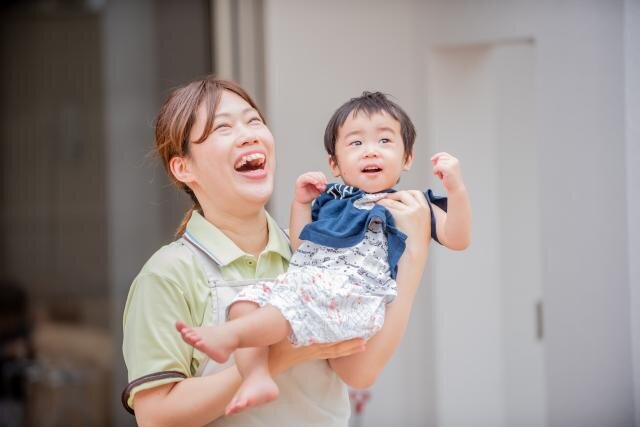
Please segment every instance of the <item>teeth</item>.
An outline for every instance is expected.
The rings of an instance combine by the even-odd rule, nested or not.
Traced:
[[[260,153],[255,153],[248,155],[244,156],[236,163],[235,168],[240,168],[246,165],[248,162],[256,160],[265,160],[266,156],[264,154]]]

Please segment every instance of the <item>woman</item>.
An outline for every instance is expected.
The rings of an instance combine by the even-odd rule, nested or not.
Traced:
[[[123,396],[124,404],[134,407],[139,425],[204,425],[216,419],[215,425],[346,426],[350,410],[345,384],[362,387],[372,383],[401,340],[427,256],[427,237],[429,233],[429,214],[422,204],[402,192],[388,206],[401,230],[412,229],[420,237],[407,241],[407,249],[399,264],[398,298],[389,306],[384,328],[367,343],[366,352],[360,339],[327,346],[316,346],[294,349],[286,342],[276,345],[270,353],[269,367],[279,386],[281,396],[273,402],[232,417],[220,417],[242,380],[235,366],[218,366],[183,342],[173,325],[177,319],[185,319],[192,325],[198,326],[223,321],[223,315],[234,289],[243,284],[242,279],[271,278],[285,271],[290,255],[286,237],[264,208],[272,193],[275,162],[273,138],[259,110],[246,92],[233,83],[209,77],[175,90],[162,107],[156,124],[156,149],[170,177],[191,196],[195,205],[187,214],[177,233],[181,238],[156,252],[133,282],[125,308],[123,349],[130,382]],[[361,369],[338,376],[324,360],[338,357],[356,358]]]

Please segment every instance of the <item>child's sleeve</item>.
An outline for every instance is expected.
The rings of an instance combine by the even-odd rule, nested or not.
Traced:
[[[434,204],[446,212],[447,210],[447,198],[442,196],[435,196],[431,189],[429,189],[424,193],[430,209],[431,225],[431,236],[436,242],[440,243],[437,237],[436,228],[436,220],[435,215],[433,209]]]
[[[329,192],[336,184],[329,184],[325,190],[325,191],[320,194],[313,202],[312,207],[312,222],[319,220],[320,211],[323,205],[330,201],[336,198]]]

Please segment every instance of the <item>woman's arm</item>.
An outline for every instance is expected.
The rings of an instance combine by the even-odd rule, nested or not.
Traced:
[[[225,407],[243,380],[235,366],[233,366],[211,376],[188,378],[179,382],[163,385],[146,390],[140,391],[134,396],[134,405],[137,424],[141,426],[203,426],[224,414]]]
[[[387,305],[384,324],[381,330],[368,341],[365,352],[330,360],[330,364],[335,371],[348,385],[358,388],[366,388],[372,385],[400,343],[404,335],[414,299],[428,256],[428,245],[430,237],[430,214],[428,204],[422,193],[418,191],[401,191],[390,195],[378,203],[390,210],[399,229],[408,235],[405,251],[399,261],[397,279],[398,294],[393,302]]]
[[[225,408],[243,380],[236,367],[232,366],[213,375],[188,378],[177,383],[167,384],[139,392],[134,397],[136,420],[140,426],[202,426],[223,415]],[[346,356],[364,350],[364,339],[354,339],[340,343],[294,348],[287,340],[270,347],[269,365],[271,374],[276,376],[299,363],[311,360]]]
[[[296,181],[294,199],[291,206],[289,232],[292,249],[297,250],[301,242],[299,236],[304,226],[311,222],[312,218],[311,211],[311,205],[314,199],[325,189],[327,182],[326,176],[321,172],[308,172],[298,177]]]

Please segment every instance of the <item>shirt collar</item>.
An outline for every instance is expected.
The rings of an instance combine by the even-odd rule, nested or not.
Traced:
[[[221,266],[225,266],[237,260],[237,259],[251,255],[242,250],[228,237],[217,227],[208,221],[198,212],[194,211],[187,225],[185,233],[185,238],[187,238],[210,256]],[[288,261],[291,256],[291,252],[288,241],[284,233],[275,221],[266,213],[269,236],[267,244],[261,255],[271,252],[275,252]]]
[[[272,252],[279,254],[280,256],[288,261],[291,257],[291,250],[289,237],[284,231],[270,215],[266,213],[269,235],[268,242],[263,253]]]
[[[330,194],[337,199],[352,199],[359,198],[366,194],[374,194],[391,193],[397,191],[392,188],[386,189],[376,193],[367,193],[357,187],[347,185],[345,184],[333,183],[328,185],[325,191]]]

